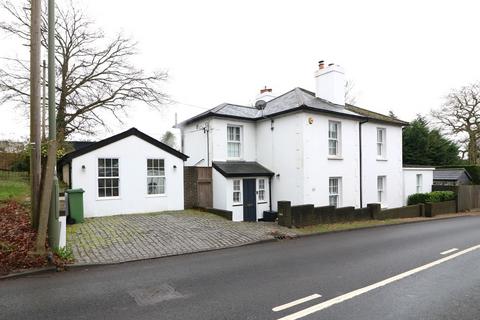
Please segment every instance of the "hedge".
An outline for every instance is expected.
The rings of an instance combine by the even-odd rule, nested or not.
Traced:
[[[454,200],[456,196],[454,192],[450,191],[432,191],[434,192],[426,193],[419,193],[413,194],[408,197],[407,203],[408,205],[412,205],[424,203],[434,203],[446,201]]]

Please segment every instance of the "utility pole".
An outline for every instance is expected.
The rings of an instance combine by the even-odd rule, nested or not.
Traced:
[[[42,141],[46,141],[46,103],[47,99],[46,92],[46,62],[47,61],[43,60],[42,69],[43,73],[43,77],[42,102]]]
[[[49,220],[57,217],[58,203],[58,180],[56,176],[56,155],[57,151],[56,130],[56,114],[55,91],[55,19],[54,14],[55,8],[55,4],[54,0],[48,0],[48,89],[49,121],[48,154],[44,178],[42,185],[42,194],[40,204],[39,224],[35,246],[35,251],[39,254],[45,253],[45,242],[47,238]]]
[[[57,136],[56,109],[56,103],[55,94],[56,90],[55,67],[55,0],[48,0],[48,99],[49,121],[49,140],[55,141],[55,162],[53,176],[53,182],[50,207],[50,213],[49,220],[58,219],[59,215],[59,185],[57,175],[56,160],[57,160],[56,156],[58,147]],[[50,243],[53,247],[54,238],[49,238]]]
[[[30,144],[31,148],[30,159],[31,198],[32,223],[34,228],[38,227],[39,204],[40,192],[41,170],[41,139],[40,116],[40,90],[41,82],[40,78],[41,70],[40,58],[41,42],[41,0],[31,0],[31,19],[30,52]]]

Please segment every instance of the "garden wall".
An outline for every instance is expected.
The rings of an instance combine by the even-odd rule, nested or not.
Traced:
[[[421,204],[382,210],[379,204],[369,204],[364,208],[345,207],[337,208],[330,206],[315,207],[311,204],[292,206],[290,201],[278,201],[278,221],[279,225],[298,228],[313,225],[335,223],[341,223],[359,221],[410,218],[425,216],[430,217],[440,214],[457,212],[456,200],[442,202]]]

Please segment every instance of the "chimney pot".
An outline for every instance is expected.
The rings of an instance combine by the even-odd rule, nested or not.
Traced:
[[[266,86],[260,90],[260,94],[262,94],[268,92],[272,92],[272,89],[271,88],[267,88],[267,86]]]
[[[324,60],[320,60],[322,61],[319,61],[319,69],[324,69],[325,65]]]

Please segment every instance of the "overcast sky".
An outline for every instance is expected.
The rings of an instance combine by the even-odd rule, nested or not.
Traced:
[[[441,104],[443,96],[452,89],[480,80],[480,67],[478,33],[478,14],[480,7],[479,1],[338,1],[278,1],[247,1],[174,0],[170,1],[146,0],[81,0],[81,4],[96,24],[110,35],[121,32],[139,41],[140,54],[135,61],[138,66],[148,71],[168,70],[170,77],[165,86],[166,92],[178,103],[160,112],[138,104],[131,106],[129,116],[122,125],[111,121],[110,132],[100,131],[97,139],[134,126],[157,138],[174,123],[174,112],[182,120],[224,102],[250,104],[260,88],[266,85],[273,88],[275,94],[281,94],[297,86],[314,90],[313,74],[320,59],[339,64],[345,68],[347,79],[354,80],[357,105],[386,114],[390,109],[403,120],[412,120],[418,112],[424,114]],[[26,137],[29,131],[28,124],[20,110],[14,110],[9,106],[0,106],[0,139]],[[0,35],[0,57],[11,57],[17,54],[28,54],[27,49]],[[0,21],[6,18],[2,11]],[[7,61],[0,59],[0,65]]]

